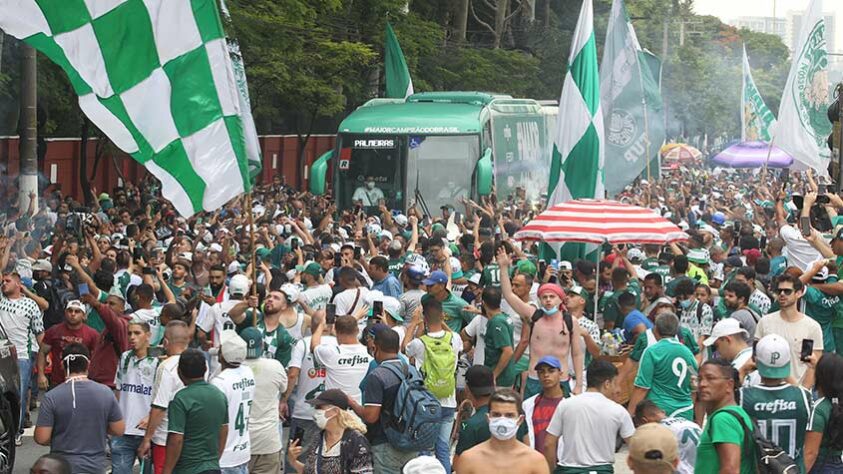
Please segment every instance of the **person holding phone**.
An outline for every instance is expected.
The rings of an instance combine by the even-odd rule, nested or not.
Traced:
[[[755,329],[755,338],[760,339],[769,334],[776,334],[787,340],[791,351],[791,376],[804,387],[811,389],[814,384],[814,369],[801,358],[802,340],[813,340],[813,356],[820,358],[824,348],[822,329],[818,323],[798,310],[798,303],[804,294],[805,288],[801,280],[785,272],[779,279],[776,287],[773,292],[781,309],[765,316],[760,319]]]

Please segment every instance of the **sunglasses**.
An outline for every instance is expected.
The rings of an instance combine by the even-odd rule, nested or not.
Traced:
[[[775,291],[779,294],[783,294],[787,296],[791,295],[796,291],[792,288],[780,288]]]

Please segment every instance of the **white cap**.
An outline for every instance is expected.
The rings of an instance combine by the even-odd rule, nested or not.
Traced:
[[[445,474],[445,469],[437,459],[431,456],[423,455],[412,459],[405,464],[402,470],[402,474]]]
[[[301,293],[299,289],[296,285],[289,283],[285,283],[278,289],[282,292],[287,296],[288,302],[294,303],[298,300]]]
[[[215,242],[210,244],[209,249],[212,252],[222,252],[223,250],[222,246],[218,243]]]
[[[788,342],[781,336],[774,334],[770,334],[760,339],[755,348],[755,357],[757,366],[759,373],[762,377],[778,379],[779,378],[787,378],[790,374],[791,351]]]
[[[232,274],[237,273],[241,270],[240,263],[236,260],[230,263],[227,269],[227,274]]]
[[[393,240],[393,234],[390,232],[386,230],[382,230],[379,234],[379,238],[383,239],[381,238],[387,237],[390,241]]]
[[[707,347],[712,346],[715,342],[715,341],[721,337],[743,333],[745,337],[748,336],[747,331],[740,326],[740,322],[736,319],[729,317],[723,319],[716,323],[712,330],[711,335],[702,342]]]
[[[820,271],[813,276],[812,281],[820,282],[824,282],[828,279],[829,275],[829,270],[827,266],[823,266]],[[813,261],[807,268],[812,268],[817,261]],[[818,259],[821,260],[826,260],[824,259]]]
[[[244,361],[245,361],[247,354],[247,343],[233,330],[229,329],[222,332],[220,336],[221,341],[220,350],[225,361],[233,365],[238,365]]]
[[[68,301],[68,302],[66,306],[66,309],[75,309],[84,312],[88,311],[87,310],[85,304],[84,304],[79,300],[74,300],[76,299]]]
[[[468,280],[469,282],[479,286],[480,285],[481,275],[480,273],[474,273]]]
[[[401,318],[400,309],[401,311],[401,304],[399,300],[393,297],[385,296],[383,298],[383,306],[384,310],[394,317],[396,320],[403,321],[403,318]]]
[[[571,262],[567,261],[560,261],[559,264],[559,270],[569,271],[573,269]]]
[[[408,223],[408,219],[405,215],[401,214],[397,214],[393,219],[395,223],[402,227],[407,225]]]
[[[641,249],[636,248],[632,248],[627,252],[627,256],[630,261],[643,261],[646,257],[644,253]]]
[[[245,296],[248,292],[251,285],[249,278],[246,276],[241,274],[237,274],[232,277],[229,283],[228,289],[229,295],[238,295]]]

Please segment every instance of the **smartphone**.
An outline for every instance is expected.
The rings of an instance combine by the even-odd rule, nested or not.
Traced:
[[[807,238],[811,235],[811,225],[809,216],[801,216],[799,223],[801,232],[803,236]]]
[[[290,444],[297,441],[299,446],[300,446],[304,435],[304,429],[301,427],[297,427],[290,438]]]
[[[338,268],[342,266],[342,257],[340,253],[338,252],[334,254],[334,267]]]
[[[86,295],[90,293],[88,284],[84,283],[79,283],[78,286],[79,293],[80,297]]]
[[[462,222],[462,216],[460,212],[458,211],[457,210],[454,214],[454,223],[458,224]]]
[[[298,239],[292,239],[290,244],[291,250],[295,251],[296,250],[299,248],[299,243]]]
[[[328,303],[325,308],[326,314],[326,324],[334,324],[336,317],[336,305],[333,303]]]
[[[551,267],[558,271],[559,269],[559,261],[556,259],[552,259],[550,263]]]
[[[362,248],[360,247],[355,247],[354,250],[354,256],[355,260],[359,260],[362,256]]]
[[[375,318],[382,315],[383,313],[383,302],[381,301],[375,301],[374,303],[373,301],[372,312],[372,317]]]
[[[547,268],[547,264],[545,260],[543,259],[539,259],[538,264],[538,272],[539,278],[543,278],[546,273]]]
[[[150,346],[148,349],[148,356],[154,358],[159,358],[165,355],[166,355],[164,348],[161,346]]]
[[[786,189],[789,183],[790,169],[788,168],[784,168],[781,172],[780,178],[782,185],[782,190]]]
[[[813,348],[814,342],[812,339],[803,339],[802,342],[800,354],[800,360],[804,362],[808,360],[811,356],[813,352]]]

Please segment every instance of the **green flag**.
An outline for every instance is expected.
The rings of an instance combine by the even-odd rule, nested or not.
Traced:
[[[408,67],[396,36],[389,22],[386,23],[385,43],[385,72],[386,94],[386,98],[405,98],[413,94],[413,86]]]
[[[148,2],[137,0],[92,1],[22,1],[0,2],[0,26],[5,32],[30,44],[63,69],[76,93],[80,109],[118,147],[129,154],[162,182],[162,193],[182,215],[189,216],[202,210],[213,211],[250,188],[248,134],[255,132],[245,126],[241,99],[215,0]]]
[[[759,141],[770,142],[771,138],[771,127],[775,124],[776,120],[773,114],[768,108],[754,82],[749,65],[746,49],[744,44],[742,61],[743,65],[741,107],[741,141]]]
[[[593,27],[593,11],[592,0],[584,0],[575,30],[559,104],[556,135],[554,142],[548,188],[548,207],[573,199],[586,198],[604,198],[603,158],[603,116],[600,106],[600,83],[598,75],[597,50]],[[585,247],[581,244],[564,244],[559,251],[561,259],[572,260],[585,256]]]
[[[647,159],[653,159],[658,153],[658,146],[664,139],[664,135],[661,97],[645,53],[640,46],[622,0],[614,0],[610,16],[600,73],[601,87],[601,106],[606,126],[605,137],[605,166],[612,171],[606,174],[605,183],[607,194],[611,197],[620,192],[641,174],[651,177],[657,176],[658,168],[648,167]]]
[[[826,42],[826,27],[823,15],[822,0],[812,0],[801,22],[801,28],[793,55],[791,68],[781,100],[778,118],[772,132],[774,144],[794,157],[794,168],[801,170],[812,168],[823,175],[827,174],[827,168],[830,158],[830,151],[825,143],[833,128],[827,116],[827,109],[830,102],[828,75],[828,58]]]

